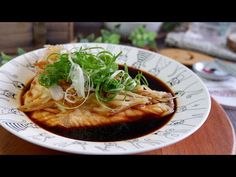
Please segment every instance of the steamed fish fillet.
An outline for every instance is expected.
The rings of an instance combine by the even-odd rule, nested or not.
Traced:
[[[173,105],[173,99],[168,100],[168,102],[158,103],[154,104],[150,104],[144,105],[146,104],[135,103],[131,101],[133,105],[126,109],[121,109],[114,114],[111,114],[111,111],[104,107],[99,104],[96,100],[95,96],[91,95],[85,104],[75,110],[69,110],[65,112],[55,113],[49,112],[44,110],[34,111],[31,114],[31,118],[40,123],[49,127],[58,127],[73,128],[94,127],[92,126],[106,125],[125,122],[129,122],[144,118],[145,115],[155,116],[156,118],[160,118],[166,115],[173,113],[174,109]],[[117,100],[112,104],[121,104]],[[144,99],[144,101],[138,100],[143,103],[148,101]],[[167,92],[165,97],[170,96]]]
[[[136,88],[134,92],[121,93],[115,97],[116,98],[105,105],[114,109],[109,109],[103,105],[99,104],[93,92],[82,106],[73,110],[61,109],[57,104],[58,102],[52,99],[52,97],[48,89],[42,86],[38,82],[38,77],[36,76],[32,82],[30,88],[23,97],[24,101],[23,105],[19,107],[19,110],[26,112],[30,112],[30,117],[36,121],[44,125],[51,127],[60,127],[71,128],[90,127],[118,123],[134,121],[145,117],[146,116],[152,116],[157,118],[161,118],[174,112],[174,104],[172,95],[170,93],[151,90],[150,88],[141,86]]]
[[[38,83],[38,78],[37,75],[31,83],[31,85],[29,91],[27,91],[23,97],[24,103],[23,101],[23,105],[19,107],[19,111],[20,110],[24,112],[29,112],[42,109],[51,107],[56,104],[55,103],[55,102],[52,98],[50,93],[47,88],[46,88],[42,86]]]

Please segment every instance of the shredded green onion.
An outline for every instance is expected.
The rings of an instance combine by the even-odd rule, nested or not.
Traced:
[[[124,70],[119,70],[119,66],[116,62],[116,59],[120,56],[122,52],[120,52],[116,55],[100,47],[91,47],[89,48],[81,48],[68,51],[65,53],[51,53],[47,58],[48,61],[52,55],[57,55],[58,59],[52,63],[48,64],[45,69],[44,72],[39,75],[39,83],[43,86],[49,88],[55,85],[59,85],[60,81],[65,81],[71,84],[77,92],[77,96],[85,99],[83,103],[86,101],[90,92],[94,92],[96,98],[99,103],[104,104],[107,102],[112,101],[118,94],[122,93],[126,96],[126,92],[130,91],[132,92],[139,85],[148,85],[147,81],[140,71],[133,79],[129,74],[127,64],[124,64]],[[99,52],[96,53],[91,51],[95,49]],[[68,100],[70,95],[66,94]],[[85,92],[87,93],[85,96]]]

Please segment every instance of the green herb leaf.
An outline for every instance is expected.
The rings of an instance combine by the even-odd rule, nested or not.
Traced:
[[[162,28],[165,32],[169,32],[172,31],[177,27],[181,25],[181,23],[179,22],[165,22],[162,24]]]
[[[95,38],[95,34],[93,33],[91,34],[87,35],[89,36],[83,37],[82,33],[81,35],[80,33],[78,36],[80,42],[93,42]]]
[[[94,42],[101,43],[103,42],[103,40],[101,36],[97,38],[96,38]]]
[[[2,60],[8,62],[6,61],[10,61],[13,57],[12,57],[8,55],[3,52],[1,52],[1,56]]]
[[[39,76],[39,83],[43,86],[47,87],[48,88],[59,83],[59,82],[63,80],[67,80],[69,73],[71,65],[71,64],[68,59],[68,55],[66,54],[61,54],[60,57],[59,61],[56,62],[52,64],[47,65],[46,69],[45,67],[45,72]]]
[[[13,59],[13,57],[4,53],[5,52],[1,52],[0,61],[0,65],[2,65],[6,63],[12,59]],[[17,51],[18,55],[21,55],[25,53],[25,52],[22,48],[18,48]]]
[[[156,43],[155,38],[156,40],[157,33],[149,31],[143,26],[138,26],[140,27],[135,28],[131,33],[129,37],[129,40],[131,40],[133,45],[139,47],[149,47],[156,48]]]
[[[120,35],[117,33],[103,29],[101,30],[102,38],[104,43],[108,43],[119,44],[120,42]]]
[[[24,49],[20,48],[18,48],[17,51],[18,55],[22,55],[22,54],[26,53]]]

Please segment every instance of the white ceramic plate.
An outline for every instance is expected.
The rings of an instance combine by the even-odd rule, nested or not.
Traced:
[[[137,48],[120,45],[103,44],[93,43],[85,44],[69,44],[63,45],[67,48],[79,47],[100,46],[114,53],[118,53],[119,51],[123,51],[123,55],[119,57],[117,62],[121,64],[125,62],[129,65],[149,72],[155,75],[169,86],[174,93],[178,93],[177,104],[177,110],[172,119],[166,125],[152,133],[141,137],[129,140],[112,142],[96,142],[82,141],[63,137],[44,130],[35,124],[22,112],[17,109],[20,103],[20,94],[23,87],[35,74],[35,70],[33,64],[42,54],[45,49],[41,49],[27,53],[21,56],[17,57],[0,68],[0,124],[7,130],[13,134],[29,142],[45,147],[61,151],[82,154],[129,154],[142,152],[157,149],[177,142],[189,136],[202,126],[207,118],[211,105],[209,94],[205,86],[199,78],[190,70],[181,64],[171,59],[153,52]]]

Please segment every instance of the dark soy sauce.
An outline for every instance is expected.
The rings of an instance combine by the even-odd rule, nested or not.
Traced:
[[[119,123],[103,126],[98,126],[90,128],[72,128],[68,129],[59,127],[53,127],[55,128],[48,127],[32,119],[30,119],[43,128],[53,133],[66,137],[74,139],[89,141],[104,142],[118,141],[131,139],[140,137],[146,135],[155,131],[159,129],[167,123],[172,117],[174,113],[171,114],[162,118],[156,118],[152,115],[146,115],[142,118],[136,121],[125,123]],[[149,87],[154,90],[170,92],[173,96],[173,92],[169,89],[167,85],[152,75],[146,72],[142,71],[143,74],[146,78],[149,84]],[[134,78],[136,74],[140,71],[134,68],[129,67],[129,74]],[[175,111],[176,109],[176,102],[174,99],[175,105]],[[120,66],[120,69],[123,69],[123,66]],[[30,117],[30,114],[27,115]]]

